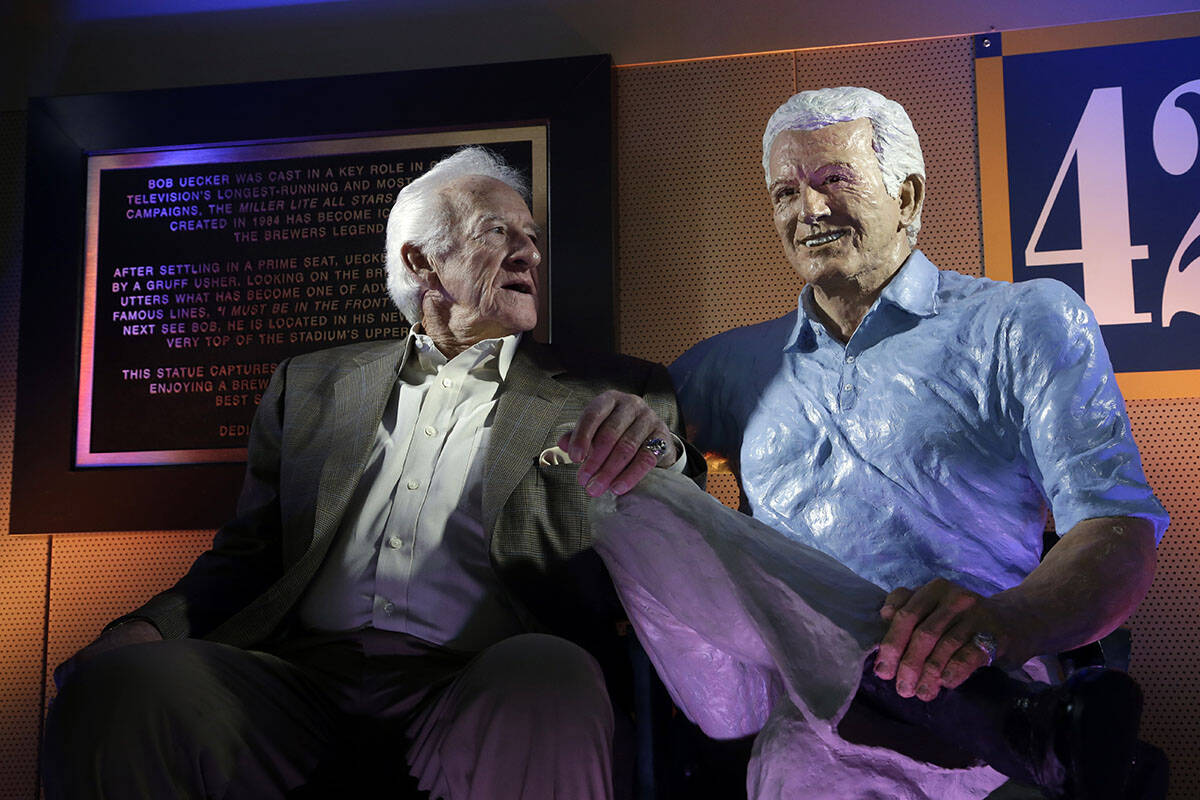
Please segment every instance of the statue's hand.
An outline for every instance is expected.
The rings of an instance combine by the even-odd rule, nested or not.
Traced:
[[[900,587],[887,596],[879,614],[891,624],[881,642],[875,663],[875,674],[885,680],[895,678],[897,693],[904,697],[916,696],[925,701],[932,700],[942,688],[955,688],[965,681],[974,671],[997,660],[1004,660],[1006,664],[1020,664],[1034,653],[1022,653],[1020,627],[1002,601],[986,597],[939,577],[915,591]]]

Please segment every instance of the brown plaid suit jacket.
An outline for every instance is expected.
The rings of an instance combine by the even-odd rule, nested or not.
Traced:
[[[166,638],[193,636],[249,648],[286,634],[294,608],[327,552],[365,467],[379,421],[406,354],[400,341],[350,345],[295,357],[279,364],[257,412],[251,434],[247,469],[236,518],[218,531],[212,546],[176,585],[125,617],[151,620]],[[599,392],[612,388],[641,395],[678,435],[682,428],[670,378],[663,366],[622,356],[575,353],[541,345],[524,336],[500,394],[485,467],[483,515],[494,566],[527,628],[565,635],[601,656],[622,612],[600,559],[593,553],[586,515],[587,498],[576,482],[576,467],[538,465],[538,455],[571,427],[586,404]],[[691,451],[692,472],[703,473],[703,458]]]

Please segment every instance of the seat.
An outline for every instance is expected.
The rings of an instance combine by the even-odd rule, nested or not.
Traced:
[[[737,800],[746,797],[746,772],[754,737],[725,741],[712,740],[677,709],[636,636],[629,633],[626,637],[633,674],[636,753],[635,800],[673,800],[677,798],[692,800]]]

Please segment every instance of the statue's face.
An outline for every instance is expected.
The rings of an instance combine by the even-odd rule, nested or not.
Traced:
[[[904,203],[905,190],[898,199],[888,195],[873,147],[873,131],[869,120],[859,119],[810,130],[790,130],[780,133],[772,143],[769,160],[769,190],[774,210],[774,221],[788,259],[803,279],[828,293],[875,291],[898,269],[911,250],[905,229],[912,216]]]

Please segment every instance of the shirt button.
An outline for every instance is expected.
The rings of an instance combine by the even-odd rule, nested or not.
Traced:
[[[443,387],[449,388],[453,386],[453,380],[449,378],[443,378],[441,382]]]
[[[437,432],[435,427],[431,425],[427,425],[424,429],[424,433],[428,436],[434,436]]]
[[[399,549],[403,547],[404,542],[400,537],[394,536],[389,538],[389,546],[395,549]]]
[[[848,392],[853,390],[853,386],[850,384],[846,384],[843,386],[843,390]]]
[[[416,479],[412,479],[407,482],[407,488],[411,490],[415,490],[419,488],[420,484],[420,481]]]
[[[855,361],[855,356],[851,355],[847,355],[845,359],[846,363],[854,363]]]
[[[393,602],[388,602],[383,605],[383,610],[385,614],[390,615],[395,612],[395,606]]]

